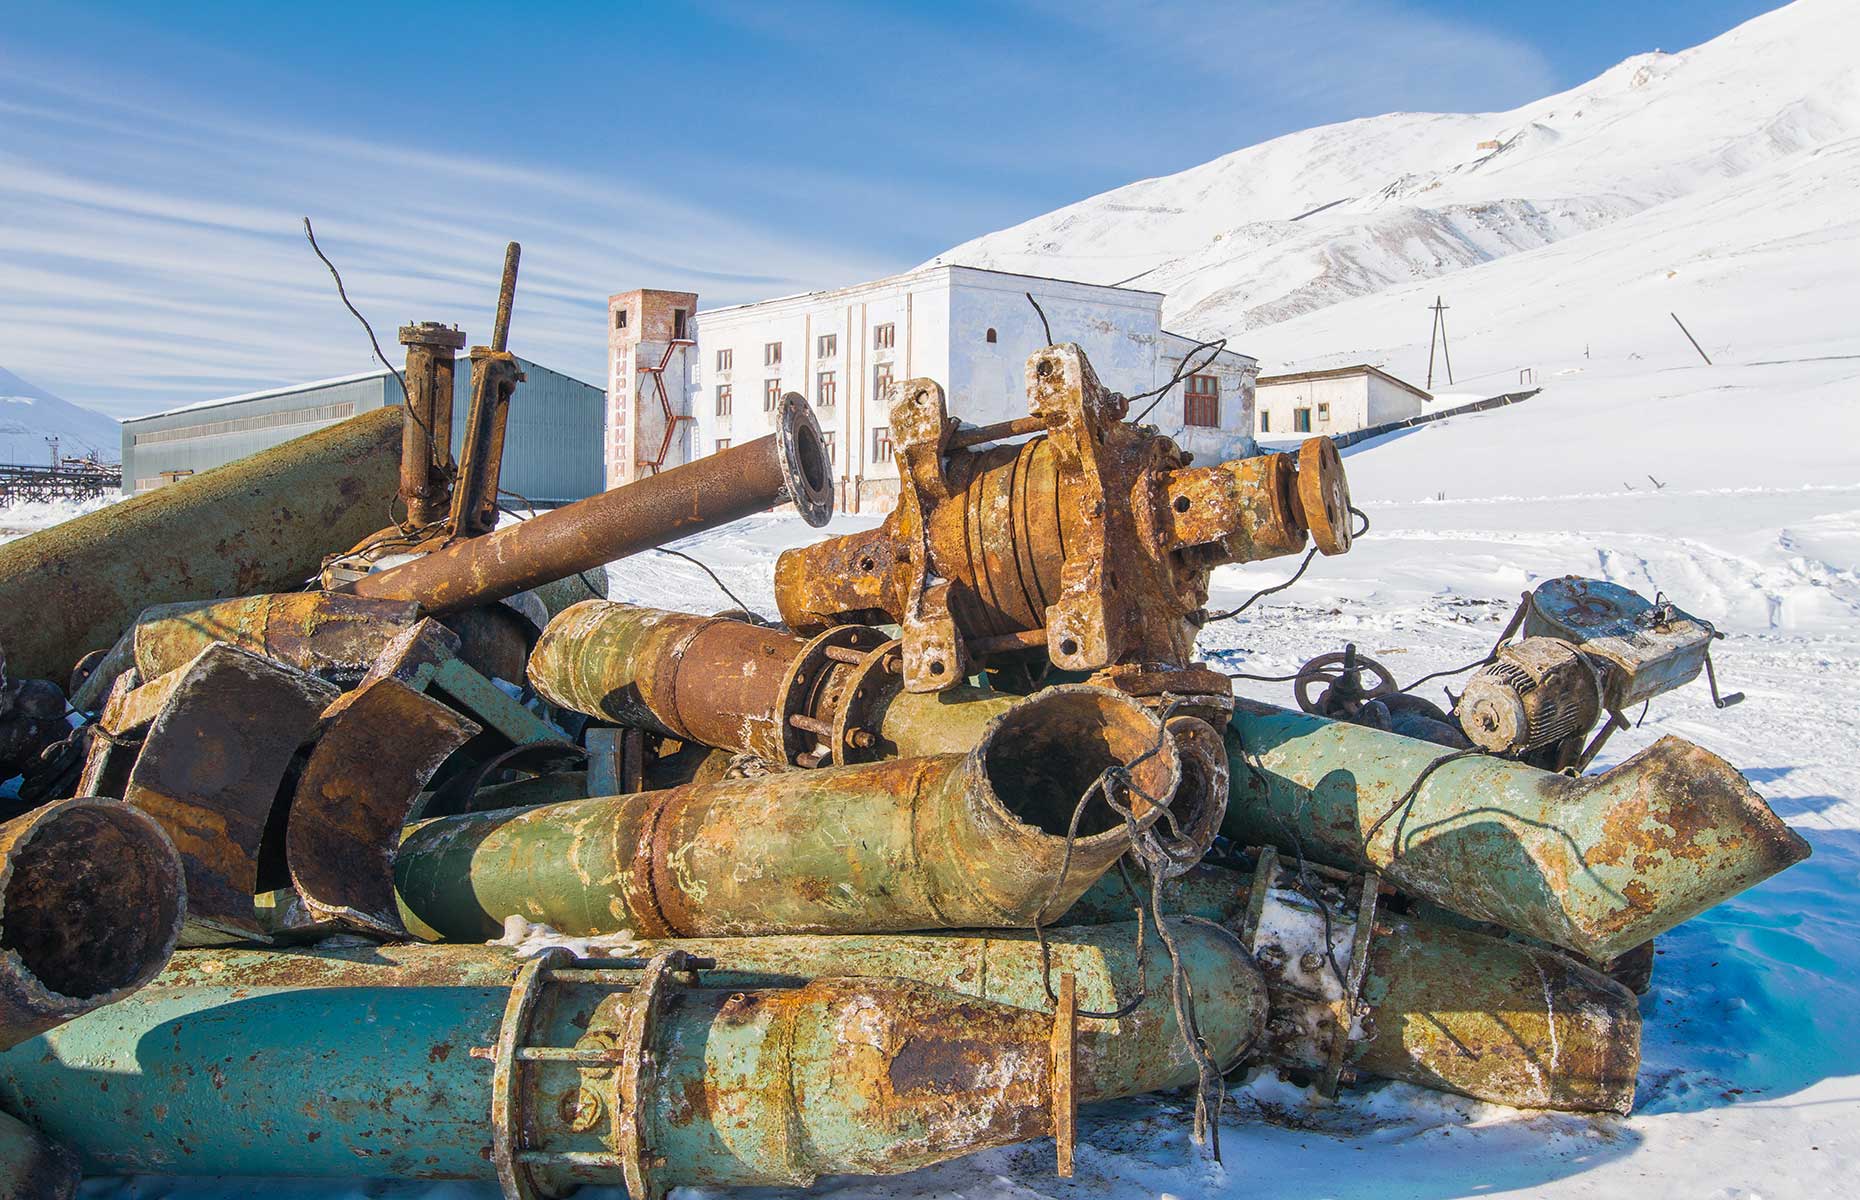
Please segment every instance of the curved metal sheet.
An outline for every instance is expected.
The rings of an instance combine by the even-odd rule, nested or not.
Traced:
[[[381,677],[339,698],[324,712],[325,728],[310,753],[297,785],[286,832],[286,858],[292,880],[310,915],[369,935],[402,938],[408,936],[396,908],[392,865],[402,826],[423,787],[444,760],[482,730],[447,706],[390,677]]]
[[[209,944],[229,938],[267,940],[254,914],[260,846],[284,777],[299,746],[310,737],[324,709],[338,696],[338,689],[307,674],[224,643],[212,643],[181,669],[147,734],[125,786],[124,799],[155,818],[172,838],[184,861],[188,906],[183,945]]]

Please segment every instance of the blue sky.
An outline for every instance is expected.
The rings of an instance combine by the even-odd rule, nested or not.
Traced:
[[[1760,0],[1499,4],[1460,0],[1320,0],[1218,4],[1028,0],[1020,3],[660,5],[120,5],[69,3],[0,6],[0,365],[71,399],[119,416],[279,383],[369,368],[369,350],[299,235],[298,217],[309,214],[356,300],[388,341],[400,321],[441,317],[485,336],[504,239],[525,243],[513,350],[599,383],[606,293],[638,285],[698,290],[706,307],[855,281],[909,267],[956,243],[1138,178],[1172,172],[1288,131],[1391,110],[1501,110],[1581,82],[1634,52],[1693,46],[1774,5]]]

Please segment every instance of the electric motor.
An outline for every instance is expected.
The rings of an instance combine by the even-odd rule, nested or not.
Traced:
[[[1494,660],[1476,671],[1455,706],[1454,715],[1468,739],[1491,753],[1522,754],[1587,731],[1600,715],[1601,687],[1595,670],[1576,648],[1558,638],[1532,637],[1500,648]]]

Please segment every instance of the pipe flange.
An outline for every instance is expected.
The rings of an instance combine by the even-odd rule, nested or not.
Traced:
[[[867,652],[858,664],[853,665],[841,686],[840,698],[833,719],[833,764],[842,765],[871,762],[896,755],[896,746],[883,740],[882,713],[903,689],[902,659],[903,647],[901,638],[883,642]]]
[[[1316,547],[1327,556],[1342,554],[1350,549],[1353,538],[1350,522],[1351,500],[1347,478],[1336,447],[1329,437],[1316,437],[1305,440],[1298,453],[1297,492],[1301,510]]]
[[[819,527],[825,525],[833,513],[833,486],[830,457],[814,413],[803,396],[791,392],[783,395],[778,405],[775,435],[778,461],[785,483],[786,495],[809,526]]]
[[[778,714],[780,746],[750,747],[758,753],[789,765],[801,765],[802,756],[814,754],[816,743],[832,738],[837,742],[843,735],[832,722],[831,713],[837,706],[835,697],[821,695],[821,686],[837,661],[827,652],[832,648],[865,653],[888,641],[882,632],[864,625],[837,625],[808,640],[791,660],[781,686]]]

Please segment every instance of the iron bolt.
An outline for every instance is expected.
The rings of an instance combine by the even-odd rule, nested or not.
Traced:
[[[1299,960],[1302,969],[1308,972],[1318,971],[1324,963],[1324,957],[1316,952],[1305,952]]]

